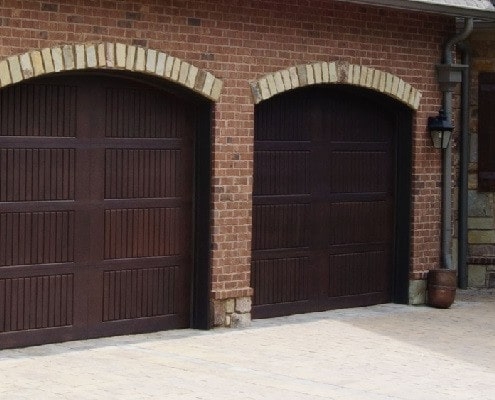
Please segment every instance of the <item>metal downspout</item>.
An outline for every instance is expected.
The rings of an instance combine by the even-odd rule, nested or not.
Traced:
[[[462,53],[462,64],[469,66],[462,71],[461,94],[461,121],[460,144],[460,160],[459,183],[459,192],[458,201],[459,205],[458,224],[458,284],[461,289],[466,289],[468,285],[467,256],[468,250],[468,244],[467,240],[468,232],[468,173],[469,151],[469,90],[470,86],[469,79],[470,49],[466,43],[461,43],[459,47]]]
[[[451,219],[452,210],[451,201],[451,194],[452,186],[451,182],[452,170],[452,152],[451,143],[443,150],[442,165],[442,175],[443,179],[442,186],[442,220],[441,255],[441,267],[447,269],[452,269],[451,236],[452,238]],[[453,47],[459,42],[467,38],[473,29],[473,18],[466,18],[463,31],[451,38],[446,44],[444,50],[443,61],[444,65],[452,65],[452,55]],[[443,92],[443,107],[447,120],[452,120],[452,91],[448,90]]]

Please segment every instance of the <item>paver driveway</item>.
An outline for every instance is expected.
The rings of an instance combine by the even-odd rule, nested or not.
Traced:
[[[74,342],[0,351],[0,399],[285,399],[412,399],[495,399],[495,292],[480,292],[461,292],[451,310],[445,310],[389,304],[364,308],[341,310],[256,321],[248,328],[235,330],[219,329],[208,331],[184,330]]]

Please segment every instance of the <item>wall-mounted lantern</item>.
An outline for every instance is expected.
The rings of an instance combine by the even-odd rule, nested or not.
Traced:
[[[448,121],[443,110],[440,110],[438,116],[428,118],[428,128],[435,148],[442,148],[444,149],[448,147],[453,129],[453,127],[450,121]]]

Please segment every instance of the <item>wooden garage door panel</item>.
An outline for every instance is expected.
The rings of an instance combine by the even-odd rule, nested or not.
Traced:
[[[177,313],[176,285],[179,272],[179,265],[151,268],[114,270],[104,271],[103,316],[103,321],[110,321],[159,316]]]
[[[0,152],[0,202],[39,201],[62,200],[74,200],[74,167],[75,153],[74,149],[32,149],[20,148],[10,149],[2,148]]]
[[[253,262],[254,317],[264,317],[347,306],[372,304],[390,300],[393,269],[395,186],[395,114],[374,101],[339,89],[313,88],[285,94],[257,106],[255,121],[252,258]],[[306,260],[295,268],[294,259]]]
[[[182,165],[181,150],[177,149],[163,150],[135,149],[107,149],[105,159],[105,199],[145,198],[155,198],[176,197],[180,195],[180,184],[178,180]]]
[[[42,276],[0,279],[0,332],[6,332],[70,326],[73,322],[73,302],[74,280],[73,274],[59,274]]]
[[[191,260],[192,181],[192,146],[196,114],[186,116],[187,103],[180,98],[149,86],[122,79],[92,76],[69,77],[45,78],[33,84],[13,86],[0,91],[0,179],[0,330],[0,347],[65,339],[144,331],[187,326],[189,319]],[[11,116],[15,106],[19,111]]]
[[[42,264],[66,263],[74,261],[74,211],[59,211],[57,212],[36,212],[0,213],[0,266],[8,266]]]
[[[0,91],[0,136],[13,136],[58,137],[76,137],[76,101],[78,88],[74,86],[58,84],[23,84],[10,87],[6,90]]]
[[[108,87],[105,90],[106,101],[105,124],[105,136],[119,138],[178,138],[188,136],[190,127],[184,103],[170,98],[166,98],[157,91],[132,88]]]
[[[184,216],[180,208],[148,208],[144,209],[119,209],[105,210],[105,259],[169,256],[175,256],[183,254],[182,232]]]

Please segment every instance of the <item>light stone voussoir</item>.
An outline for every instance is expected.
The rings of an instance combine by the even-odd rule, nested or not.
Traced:
[[[70,44],[37,50],[18,55],[14,55],[0,61],[0,86],[5,86],[37,76],[76,69],[93,69],[97,68],[112,69],[123,69],[151,73],[176,82],[214,101],[219,99],[223,86],[223,81],[191,64],[153,49],[147,49],[121,43],[103,42],[95,44]],[[289,72],[285,71],[283,81],[281,72],[279,85],[281,91],[285,91],[287,86],[290,82]],[[260,86],[256,81],[256,86]]]
[[[33,72],[35,77],[41,75],[45,73],[45,69],[44,69],[42,56],[40,51],[34,51],[30,54],[33,67]]]
[[[116,43],[115,46],[115,58],[116,66],[119,68],[125,68],[126,66],[126,51],[127,47],[125,44],[121,43]]]
[[[90,68],[96,68],[97,66],[97,58],[96,49],[95,45],[87,45],[86,47],[86,51],[87,67]]]
[[[76,57],[75,66],[76,69],[85,69],[86,67],[86,63],[85,61],[86,57],[85,46],[82,44],[78,44],[76,45],[75,46],[75,53]]]
[[[22,74],[24,78],[25,80],[34,76],[34,72],[31,60],[29,53],[25,53],[19,56],[19,57]]]
[[[54,72],[53,57],[52,59],[51,49],[47,48],[45,48],[41,50],[42,58],[43,58],[44,68],[46,73],[50,73]]]
[[[12,83],[12,80],[10,75],[10,71],[7,60],[3,60],[1,61],[0,62],[0,83],[2,87],[6,86]]]
[[[12,56],[7,59],[9,65],[11,77],[12,79],[12,83],[16,83],[22,81],[23,79],[19,59],[17,56]]]
[[[387,72],[381,71],[370,67],[352,64],[344,61],[324,62],[298,65],[263,76],[257,81],[249,83],[255,105],[277,94],[307,85],[326,83],[342,83],[354,85],[384,93],[404,103],[411,108],[418,109],[421,98],[421,93],[399,77]]]

